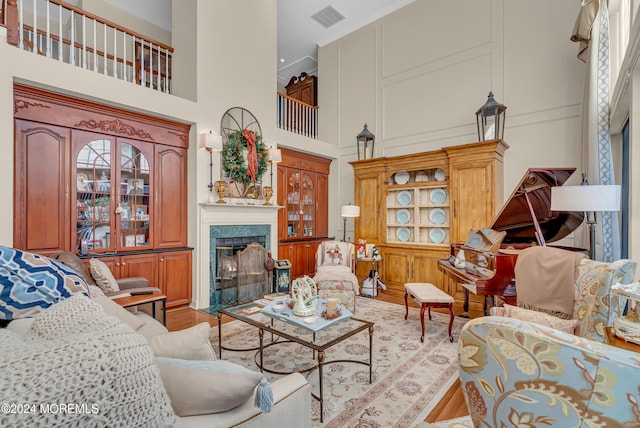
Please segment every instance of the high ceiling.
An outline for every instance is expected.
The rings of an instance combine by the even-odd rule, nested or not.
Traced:
[[[416,0],[278,0],[278,56],[277,60],[278,80],[285,85],[293,76],[297,76],[302,72],[316,75],[318,66],[317,48],[336,40]],[[104,0],[134,15],[139,16],[160,27],[171,31],[171,0]],[[344,18],[326,28],[311,16],[320,12],[329,22],[340,16]],[[66,0],[70,3],[78,4],[79,0]],[[327,14],[327,6],[334,9]]]
[[[317,73],[317,48],[336,40],[414,1],[415,0],[278,0],[278,80],[282,83],[287,83],[291,77],[296,76],[303,72],[313,74]],[[326,28],[311,16],[322,11],[329,6],[345,18]],[[336,17],[330,13],[325,13],[324,16],[330,19]]]

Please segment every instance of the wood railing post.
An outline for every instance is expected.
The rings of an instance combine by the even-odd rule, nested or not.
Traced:
[[[18,15],[17,0],[8,0],[7,2],[5,14],[7,31],[7,42],[12,45],[17,46],[19,42]]]

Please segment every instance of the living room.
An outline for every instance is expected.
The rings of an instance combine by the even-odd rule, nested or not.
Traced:
[[[192,308],[205,308],[209,302],[209,259],[202,219],[206,215],[201,204],[210,199],[210,174],[216,179],[222,174],[216,158],[211,171],[209,153],[201,148],[199,134],[220,130],[220,119],[228,108],[240,105],[253,113],[260,121],[266,143],[332,159],[329,181],[329,234],[341,237],[344,231],[340,208],[354,199],[354,171],[349,162],[357,159],[355,138],[365,122],[376,136],[375,157],[404,156],[478,141],[474,113],[492,90],[498,100],[508,106],[505,140],[510,145],[504,156],[504,187],[501,199],[505,201],[528,167],[576,167],[578,171],[567,184],[580,184],[580,172],[589,172],[590,183],[598,184],[598,177],[585,166],[581,137],[585,66],[576,56],[579,45],[570,39],[580,7],[572,2],[514,3],[495,0],[448,2],[413,2],[398,11],[319,49],[319,140],[298,136],[277,128],[274,98],[278,88],[274,61],[277,56],[277,0],[218,2],[197,0],[172,4],[172,33],[153,36],[175,48],[172,95],[165,94],[23,51],[3,42],[0,46],[4,66],[0,72],[1,122],[0,131],[6,155],[0,161],[5,183],[14,183],[14,83],[188,124],[187,218],[188,245],[194,248]],[[624,17],[625,8],[613,1],[610,9],[612,34],[611,133],[615,181],[621,183],[623,159],[633,166],[638,155],[632,149],[627,158],[623,157],[622,129],[636,102],[632,94],[637,53],[624,42],[638,36],[634,19]],[[111,21],[122,22],[144,34],[146,25],[101,1],[82,1],[82,7]],[[14,246],[14,188],[4,186],[7,208],[0,216],[0,244]],[[627,257],[635,260],[639,241],[632,236],[638,220],[631,214],[638,208],[630,186],[627,216],[629,220]],[[566,239],[565,245],[586,247],[587,237],[584,229]],[[354,239],[354,222],[348,221],[346,235]],[[630,167],[628,183],[636,183],[636,172]],[[278,247],[273,234],[270,248]]]

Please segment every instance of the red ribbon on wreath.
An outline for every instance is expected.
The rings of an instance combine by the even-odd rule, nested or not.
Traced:
[[[247,156],[248,168],[248,172],[251,178],[251,182],[255,183],[256,179],[256,175],[258,170],[258,158],[256,144],[256,137],[254,132],[245,128],[242,132],[242,136],[246,139],[248,153]]]

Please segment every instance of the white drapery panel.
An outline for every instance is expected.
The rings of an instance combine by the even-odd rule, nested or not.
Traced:
[[[586,173],[590,184],[610,185],[615,183],[609,124],[610,78],[609,43],[609,18],[606,0],[582,0],[581,10],[577,20],[571,40],[581,43],[578,56],[586,65],[581,138],[582,142],[582,170]],[[603,212],[597,214],[595,253],[598,260],[609,262],[620,259],[620,232],[617,212]]]

